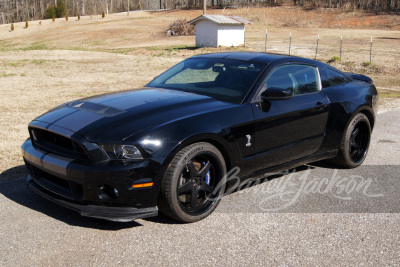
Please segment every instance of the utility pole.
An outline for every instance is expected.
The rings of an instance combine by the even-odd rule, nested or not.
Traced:
[[[203,0],[203,15],[206,15],[206,10],[207,0]]]

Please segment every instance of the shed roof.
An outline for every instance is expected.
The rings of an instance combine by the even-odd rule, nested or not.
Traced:
[[[189,22],[191,24],[196,24],[198,21],[203,20],[208,20],[218,24],[251,24],[253,23],[249,21],[242,18],[238,16],[233,16],[215,15],[203,15]]]

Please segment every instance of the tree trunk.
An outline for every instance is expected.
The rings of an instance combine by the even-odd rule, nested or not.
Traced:
[[[16,0],[16,6],[17,18],[17,22],[19,19],[19,11],[18,4],[18,0]]]
[[[81,0],[81,14],[82,16],[85,15],[84,0]]]

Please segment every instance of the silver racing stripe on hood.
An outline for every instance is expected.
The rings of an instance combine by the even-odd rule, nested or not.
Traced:
[[[112,107],[97,103],[81,100],[69,102],[59,106],[57,108],[50,111],[35,119],[36,121],[40,121],[48,124],[49,126],[54,125],[70,130],[74,132],[77,132],[91,124],[104,118],[116,116],[127,112],[124,110]]]

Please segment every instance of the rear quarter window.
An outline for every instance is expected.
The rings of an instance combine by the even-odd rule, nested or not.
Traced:
[[[328,80],[330,86],[336,86],[345,84],[351,82],[352,80],[342,73],[339,72],[335,70],[331,69],[327,68],[329,69],[326,69]]]

